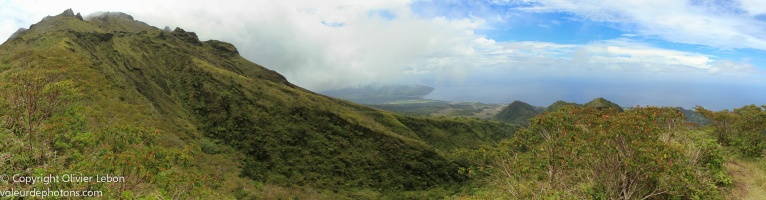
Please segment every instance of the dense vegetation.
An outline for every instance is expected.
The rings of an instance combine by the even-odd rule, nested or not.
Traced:
[[[711,121],[707,118],[699,113],[694,111],[695,110],[686,109],[682,107],[676,107],[676,109],[680,110],[684,115],[686,118],[687,122],[692,123],[694,123],[694,125],[706,125],[711,123]]]
[[[721,199],[729,195],[730,187],[761,187],[756,185],[746,186],[732,186],[735,181],[728,170],[739,169],[738,165],[726,168],[728,162],[750,163],[749,159],[761,159],[766,151],[766,106],[750,105],[730,111],[726,110],[714,112],[697,106],[696,111],[713,121],[710,125],[698,127],[695,123],[688,123],[680,110],[675,108],[635,107],[623,112],[610,108],[605,109],[569,106],[565,106],[554,112],[549,112],[533,118],[529,126],[517,131],[513,138],[502,141],[498,146],[469,151],[459,151],[460,155],[471,157],[476,164],[473,168],[466,169],[466,173],[487,181],[485,190],[473,193],[473,197],[484,198],[545,199],[551,198],[600,199]],[[755,165],[753,171],[766,171],[766,165]],[[748,195],[755,198],[764,198],[757,193]]]
[[[514,101],[498,113],[495,117],[496,120],[508,123],[522,125],[528,125],[530,119],[541,113],[540,111],[533,106],[524,102],[518,101]]]
[[[5,42],[0,48],[0,88],[4,98],[0,102],[0,138],[7,142],[0,145],[3,162],[0,173],[34,175],[71,173],[92,176],[99,174],[119,174],[128,180],[120,184],[53,184],[51,189],[80,189],[103,190],[107,198],[155,197],[172,198],[208,197],[225,198],[348,198],[360,199],[393,197],[432,198],[453,195],[470,177],[457,171],[468,166],[447,154],[457,148],[476,149],[512,135],[515,126],[476,119],[438,119],[403,116],[316,94],[289,83],[281,75],[242,58],[232,44],[218,41],[200,41],[195,34],[178,28],[173,31],[154,28],[121,13],[110,13],[85,20],[69,10],[60,15],[47,18]],[[1,185],[2,188],[28,189],[43,187],[42,183]]]
[[[563,102],[550,106],[548,112],[532,117],[526,127],[466,117],[442,117],[406,116],[320,95],[293,85],[279,74],[244,59],[233,45],[219,41],[200,41],[194,33],[178,29],[171,31],[154,28],[121,13],[109,13],[85,21],[70,10],[56,17],[48,17],[0,45],[0,140],[0,174],[18,174],[28,176],[79,174],[87,176],[110,174],[124,177],[127,181],[118,183],[2,183],[0,189],[28,190],[32,189],[101,190],[108,199],[158,198],[275,199],[434,199],[448,197],[504,198],[627,199],[714,199],[724,197],[737,182],[729,172],[729,161],[761,162],[766,146],[766,106],[747,106],[730,111],[710,111],[698,106],[695,111],[711,121],[704,126],[686,122],[691,114],[673,108],[637,107],[625,110],[600,97],[582,107]]]
[[[586,107],[601,109],[613,109],[620,112],[624,111],[622,107],[614,103],[603,98],[599,97],[583,105]]]
[[[550,105],[546,108],[545,112],[553,112],[558,111],[562,109],[567,106],[578,107],[582,107],[582,105],[575,103],[567,102],[560,100],[559,100]]]
[[[472,117],[484,119],[488,119],[493,118],[500,109],[505,106],[498,104],[488,104],[473,102],[455,102],[431,100],[420,100],[418,101],[401,101],[391,102],[384,104],[369,104],[368,106],[385,110],[412,116],[435,116],[439,117],[443,116],[454,117]]]
[[[696,111],[710,120],[713,134],[718,142],[722,145],[732,147],[740,154],[746,157],[761,157],[766,149],[766,105],[761,106],[749,105],[731,111],[725,110],[713,112],[702,107],[697,107]]]

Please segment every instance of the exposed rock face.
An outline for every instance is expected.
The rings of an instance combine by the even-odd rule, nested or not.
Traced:
[[[210,40],[208,41],[204,42],[209,44],[213,47],[218,51],[224,54],[231,55],[238,55],[238,51],[235,46],[229,43],[216,40]]]
[[[195,45],[200,46],[202,45],[201,41],[199,40],[197,35],[193,32],[187,32],[182,29],[177,27],[172,33],[174,35],[180,38],[184,41],[191,43]]]
[[[75,15],[72,9],[71,8],[64,11],[64,12],[58,15],[58,16],[69,17],[75,17]]]

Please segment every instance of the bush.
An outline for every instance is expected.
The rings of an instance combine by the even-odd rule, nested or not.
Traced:
[[[749,105],[731,111],[727,110],[718,111],[714,112],[698,106],[695,110],[713,122],[707,126],[712,128],[720,144],[731,148],[745,157],[762,157],[766,148],[766,105],[760,107],[753,105]]]
[[[532,119],[529,127],[523,128],[510,140],[503,141],[499,146],[475,151],[473,157],[478,165],[468,171],[487,174],[492,182],[497,182],[509,198],[555,198],[566,197],[606,199],[679,198],[721,198],[717,186],[729,184],[731,180],[722,169],[723,158],[719,146],[714,139],[705,138],[705,133],[682,128],[684,117],[678,110],[670,108],[642,107],[623,112],[611,109],[579,108],[567,107],[558,111],[541,115]]]

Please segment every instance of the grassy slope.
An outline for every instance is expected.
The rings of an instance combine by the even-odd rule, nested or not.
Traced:
[[[763,158],[759,159],[744,159],[730,158],[728,163],[724,164],[729,174],[735,179],[728,198],[731,199],[741,199],[745,200],[766,199],[766,165]]]
[[[623,108],[616,104],[603,98],[600,97],[595,99],[583,105],[586,107],[590,107],[602,109],[605,108],[612,108],[617,110],[621,112],[624,111]]]
[[[582,105],[576,103],[561,101],[563,100],[558,100],[546,108],[545,112],[554,112],[560,110],[566,106],[581,107]]]
[[[194,151],[192,163],[175,169],[185,173],[197,173],[211,180],[201,187],[240,197],[264,190],[260,183],[272,185],[264,188],[304,186],[338,192],[361,191],[369,197],[389,192],[423,190],[453,186],[467,180],[457,172],[460,166],[439,153],[454,148],[475,148],[509,136],[514,128],[501,124],[475,120],[437,120],[406,117],[319,95],[290,84],[279,74],[241,58],[231,44],[214,41],[199,42],[193,34],[179,30],[167,32],[122,18],[112,18],[108,21],[81,21],[69,15],[46,19],[19,37],[0,45],[0,68],[3,74],[28,70],[48,71],[74,81],[81,94],[74,101],[70,110],[76,117],[83,118],[84,128],[72,132],[111,134],[115,127],[133,127],[158,133],[156,147]],[[95,154],[94,150],[82,150],[81,154]],[[79,170],[101,170],[95,166]],[[250,183],[239,174],[256,181]],[[75,168],[71,163],[60,168]]]
[[[519,101],[514,101],[506,107],[495,116],[495,119],[501,121],[513,124],[518,124],[522,125],[527,124],[529,120],[539,114],[535,108],[529,104]]]
[[[452,117],[473,117],[483,119],[491,119],[506,105],[496,104],[488,104],[472,102],[453,102],[423,99],[421,100],[406,100],[391,102],[384,104],[370,104],[369,106],[407,115],[417,116]]]

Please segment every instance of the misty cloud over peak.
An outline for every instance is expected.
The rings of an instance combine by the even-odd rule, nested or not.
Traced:
[[[89,21],[92,20],[97,20],[106,21],[110,19],[110,18],[114,18],[130,20],[135,20],[132,16],[122,12],[110,12],[98,11],[100,12],[95,12],[86,16],[84,19]]]

